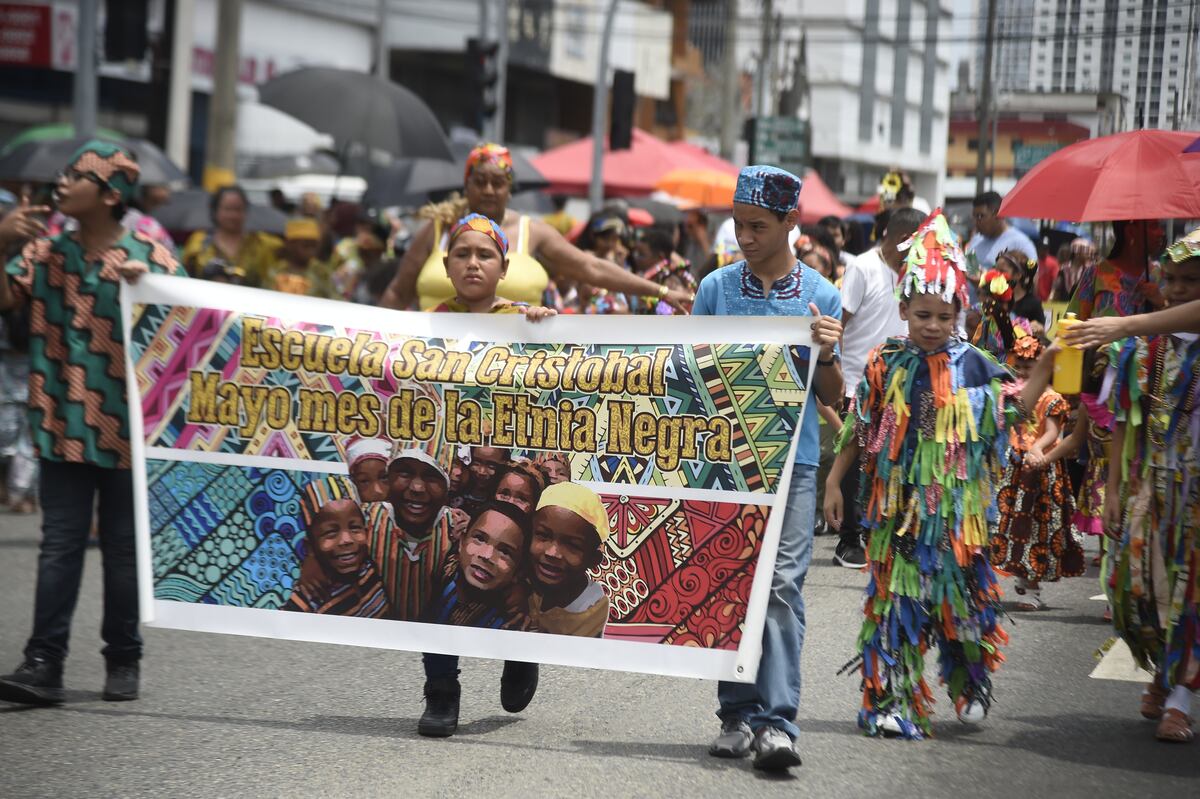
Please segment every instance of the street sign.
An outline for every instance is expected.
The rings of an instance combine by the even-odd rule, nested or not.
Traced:
[[[1014,170],[1019,176],[1031,169],[1044,159],[1063,147],[1063,143],[1053,142],[1029,144],[1024,143],[1014,144],[1013,148]]]
[[[808,165],[809,155],[809,131],[807,121],[788,116],[756,118],[749,120],[748,140],[750,145],[750,160],[754,163],[775,165],[801,175]]]

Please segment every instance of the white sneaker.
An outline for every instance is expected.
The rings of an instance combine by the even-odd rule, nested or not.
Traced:
[[[882,731],[885,736],[892,737],[902,736],[904,732],[900,716],[894,712],[889,714],[878,714],[876,718],[876,725],[878,729]]]
[[[957,711],[957,716],[960,722],[970,725],[976,725],[982,723],[985,719],[987,715],[987,710],[983,703],[978,699],[974,699]]]

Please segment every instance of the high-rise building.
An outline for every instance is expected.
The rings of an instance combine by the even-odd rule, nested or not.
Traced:
[[[993,70],[997,91],[1072,92],[1115,93],[1125,97],[1126,128],[1185,128],[1194,123],[1200,113],[1197,95],[1197,39],[1200,34],[1200,5],[1192,0],[1006,0],[998,4]],[[980,0],[976,9],[976,30],[980,42],[975,63],[975,83],[978,87],[987,17],[987,1]]]
[[[802,0],[802,16],[806,25],[807,75],[811,101],[812,150],[816,169],[836,193],[855,200],[875,195],[882,176],[896,166],[910,172],[919,195],[934,203],[943,197],[950,89],[949,37],[952,0],[859,0],[840,4],[822,0]]]

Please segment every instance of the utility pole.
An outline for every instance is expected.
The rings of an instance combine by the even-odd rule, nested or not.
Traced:
[[[722,103],[724,110],[721,117],[720,138],[720,155],[727,160],[732,160],[741,125],[740,110],[740,72],[737,54],[738,34],[738,0],[725,0],[726,8],[724,47],[724,62],[722,86]]]
[[[978,133],[976,175],[976,185],[975,190],[977,195],[983,193],[985,182],[987,157],[989,149],[989,128],[992,99],[992,65],[995,40],[996,10],[996,0],[987,0],[988,8],[984,57],[980,87],[977,97],[978,121]]]
[[[78,61],[73,83],[73,123],[76,136],[89,138],[94,135],[97,125],[98,89],[97,26],[98,0],[79,0],[77,20],[77,55]]]
[[[608,93],[607,89],[609,52],[618,0],[609,0],[599,49],[593,99],[592,121],[593,154],[591,178],[589,188],[589,202],[591,213],[597,212],[603,204],[603,157],[605,146],[605,125]]]
[[[773,0],[762,0],[762,10],[760,44],[760,52],[755,109],[755,117],[769,116],[771,63],[772,59],[771,46],[771,24],[774,20],[773,7]]]
[[[497,38],[498,46],[496,59],[497,71],[497,77],[495,89],[496,103],[496,111],[492,119],[493,130],[491,140],[502,144],[504,140],[506,116],[507,78],[510,38],[509,0],[500,0],[499,17],[497,21]]]
[[[377,19],[375,37],[375,75],[385,80],[390,80],[390,58],[387,35],[388,7],[388,0],[377,0]]]
[[[174,0],[175,7],[170,59],[170,74],[166,137],[166,155],[183,170],[188,172],[192,97],[192,58],[194,35],[194,0]]]
[[[235,180],[235,140],[237,117],[237,94],[240,58],[240,26],[242,0],[218,0],[217,36],[212,90],[207,131],[204,189],[211,191]]]

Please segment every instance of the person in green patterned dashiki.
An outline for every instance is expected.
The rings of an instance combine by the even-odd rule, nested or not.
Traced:
[[[30,424],[40,467],[40,497],[44,509],[32,633],[17,671],[0,678],[0,699],[31,704],[55,704],[63,701],[62,672],[95,503],[99,503],[99,535],[104,567],[104,617],[101,630],[107,674],[103,698],[111,701],[137,699],[142,642],[138,628],[138,602],[135,565],[133,494],[123,339],[119,294],[121,280],[134,281],[146,271],[185,275],[169,249],[141,232],[127,231],[120,223],[138,187],[139,168],[131,153],[114,144],[93,140],[79,148],[59,178],[53,195],[59,211],[79,222],[77,230],[31,241],[7,266],[0,280],[0,311],[26,303],[31,305],[29,406]]]

